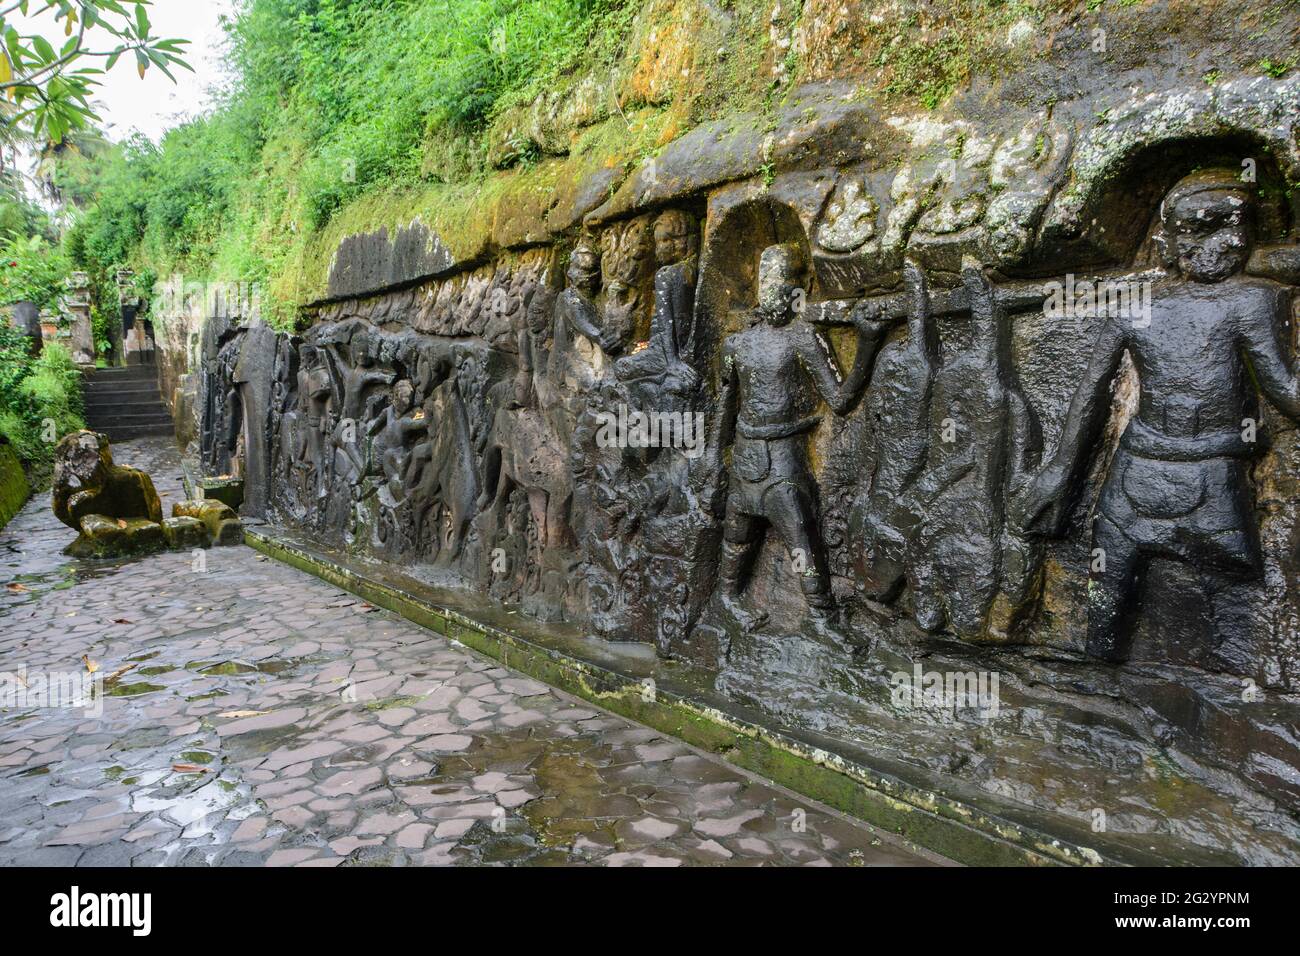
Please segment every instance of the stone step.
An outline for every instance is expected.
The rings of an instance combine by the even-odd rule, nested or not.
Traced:
[[[143,425],[124,425],[95,429],[106,435],[113,444],[137,438],[153,436],[168,436],[173,435],[173,428],[170,422],[165,424]]]
[[[157,384],[157,376],[153,368],[146,366],[138,366],[129,368],[96,371],[86,377],[86,383],[91,385],[106,384],[120,385],[121,384],[146,382]]]
[[[106,427],[162,424],[171,425],[171,418],[163,409],[145,412],[120,414],[87,415],[87,425],[92,428],[101,429]]]
[[[156,387],[147,387],[136,389],[112,390],[83,390],[83,397],[87,404],[109,404],[121,402],[161,402],[163,398]]]
[[[138,415],[142,414],[161,415],[170,418],[170,413],[166,406],[159,401],[148,402],[87,404],[85,410],[88,418],[103,419],[108,419],[124,415]]]

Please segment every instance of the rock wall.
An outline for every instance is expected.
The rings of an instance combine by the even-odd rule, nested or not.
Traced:
[[[201,453],[208,474],[244,474],[249,511],[332,545],[395,563],[433,583],[479,591],[530,615],[707,665],[728,699],[995,797],[1102,827],[1190,843],[1245,862],[1300,861],[1300,639],[1296,638],[1300,387],[1295,371],[1300,79],[1244,77],[1217,80],[1147,76],[1145,87],[1105,101],[1084,92],[1044,108],[892,115],[833,80],[798,89],[770,122],[697,127],[613,185],[602,172],[570,185],[543,209],[518,208],[507,240],[466,261],[421,224],[346,241],[298,335],[223,320],[206,326],[201,352]],[[953,698],[954,676],[982,690]]]
[[[4,527],[8,522],[23,506],[30,495],[30,487],[19,457],[7,440],[0,440],[0,528]]]

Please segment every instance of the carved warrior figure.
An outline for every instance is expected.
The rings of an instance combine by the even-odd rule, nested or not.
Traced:
[[[327,496],[331,470],[325,454],[327,434],[330,430],[330,405],[333,398],[332,381],[321,349],[311,345],[304,345],[301,351],[301,364],[299,374],[299,400],[301,408],[300,436],[297,442],[294,458],[297,469],[305,473],[304,486],[314,486],[314,496],[319,501]]]
[[[556,412],[554,423],[565,446],[570,446],[575,425],[584,408],[587,394],[603,379],[606,364],[601,342],[604,335],[599,326],[595,301],[600,289],[600,262],[597,251],[584,241],[573,250],[567,274],[569,285],[559,295],[556,303],[552,344],[548,362],[548,378],[555,388]]]
[[[361,477],[365,475],[369,466],[362,445],[362,431],[366,423],[362,419],[364,404],[373,387],[391,384],[395,377],[393,373],[374,367],[369,336],[361,329],[353,332],[348,351],[350,362],[338,361],[336,365],[341,383],[341,413],[334,424],[333,440],[343,466],[340,470],[358,492]]]
[[[855,311],[853,321],[859,328],[858,347],[850,374],[843,379],[830,348],[808,322],[796,319],[794,301],[802,271],[802,252],[794,245],[775,245],[763,250],[759,268],[759,302],[754,326],[729,336],[723,346],[719,410],[709,448],[711,470],[721,478],[723,448],[734,440],[724,519],[724,537],[720,573],[723,602],[741,625],[752,630],[763,621],[745,612],[737,602],[767,524],[775,527],[795,561],[806,566],[799,579],[816,629],[833,631],[837,623],[826,553],[819,529],[815,484],[807,459],[808,434],[821,420],[814,412],[818,392],[838,415],[847,413],[861,395],[886,326]],[[719,494],[713,494],[711,504],[717,513]]]
[[[403,379],[393,387],[391,404],[371,423],[371,455],[384,478],[384,485],[393,502],[400,502],[406,496],[403,482],[417,436],[426,433],[427,424],[422,410],[412,414],[414,389],[410,381]]]
[[[1060,535],[1110,406],[1110,389],[1127,351],[1140,379],[1139,407],[1124,432],[1100,494],[1093,529],[1094,556],[1089,582],[1088,652],[1116,662],[1127,657],[1129,610],[1143,564],[1151,557],[1174,558],[1206,571],[1245,576],[1261,573],[1261,552],[1251,506],[1247,469],[1261,446],[1253,440],[1258,413],[1255,383],[1284,415],[1300,420],[1300,381],[1279,343],[1278,329],[1289,313],[1289,294],[1277,284],[1240,275],[1249,253],[1252,201],[1248,186],[1231,170],[1206,170],[1184,178],[1165,198],[1160,208],[1161,245],[1169,274],[1155,284],[1151,321],[1138,323],[1109,318],[1101,331],[1086,376],[1072,402],[1057,453],[1012,505],[1021,527]]]

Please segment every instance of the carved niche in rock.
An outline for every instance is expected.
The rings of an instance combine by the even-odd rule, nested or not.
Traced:
[[[1233,170],[1209,169],[1187,176],[1161,202],[1159,239],[1167,272],[1152,289],[1149,315],[1108,317],[1095,344],[1086,373],[1070,405],[1060,446],[1039,475],[1012,503],[1019,526],[1049,535],[1060,534],[1110,409],[1110,393],[1125,353],[1130,356],[1141,387],[1136,412],[1124,429],[1101,490],[1092,532],[1093,558],[1088,589],[1088,653],[1111,661],[1126,658],[1138,578],[1151,558],[1172,558],[1209,573],[1258,578],[1263,565],[1248,472],[1264,446],[1257,389],[1285,416],[1300,421],[1300,380],[1277,338],[1290,316],[1289,297],[1282,285],[1242,275],[1250,254],[1254,199],[1250,186]]]

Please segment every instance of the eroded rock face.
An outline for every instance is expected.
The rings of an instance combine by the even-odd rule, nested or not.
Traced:
[[[63,437],[56,448],[52,492],[54,514],[65,524],[80,531],[82,520],[86,515],[99,515],[111,519],[143,519],[157,523],[162,521],[161,503],[150,476],[136,469],[114,464],[107,436],[85,430]]]
[[[239,470],[274,522],[553,621],[715,667],[717,692],[788,722],[1037,806],[1061,802],[1036,784],[1059,771],[1042,752],[1049,739],[1079,792],[1067,811],[1081,822],[1115,799],[1115,776],[1181,775],[1223,803],[1249,802],[1271,836],[1256,858],[1300,860],[1300,747],[1290,733],[1300,689],[1297,423],[1295,215],[1279,184],[1297,178],[1297,80],[1261,80],[1139,95],[1109,119],[1064,109],[1007,117],[877,117],[835,96],[827,127],[791,114],[765,151],[758,130],[707,130],[683,137],[555,246],[540,245],[407,288],[319,304],[301,336],[222,327],[205,370],[205,459],[213,475]],[[973,714],[960,701],[926,705],[911,667],[942,661],[940,677],[998,676],[1002,696]],[[1226,851],[1243,837],[1204,801],[1169,818]],[[1133,833],[1146,832],[1168,794],[1137,785],[1124,804]],[[754,150],[786,163],[777,174],[750,178]],[[861,125],[885,152],[836,146]],[[1242,157],[1254,159],[1262,180],[1242,180]],[[249,370],[272,377],[254,393]]]

